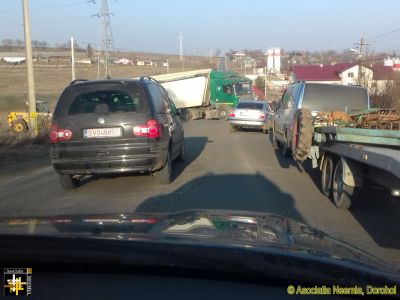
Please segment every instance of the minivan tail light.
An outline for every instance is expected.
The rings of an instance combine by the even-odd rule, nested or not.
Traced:
[[[72,132],[68,129],[63,129],[58,126],[59,125],[53,124],[50,129],[49,136],[50,141],[51,143],[55,143],[71,139],[72,135]]]
[[[264,120],[265,118],[265,114],[262,112],[260,112],[259,119],[260,119]]]
[[[231,112],[230,110],[229,117],[235,117],[235,110],[232,110]]]
[[[146,136],[149,138],[157,138],[161,136],[161,127],[157,120],[151,119],[144,124],[138,125],[133,128],[133,134],[136,136]]]

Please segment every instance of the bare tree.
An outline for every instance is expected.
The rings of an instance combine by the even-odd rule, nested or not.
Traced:
[[[86,49],[86,54],[88,58],[89,56],[89,58],[93,57],[94,53],[93,55],[93,50],[91,45],[89,42]]]

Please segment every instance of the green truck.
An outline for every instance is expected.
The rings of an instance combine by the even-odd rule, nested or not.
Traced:
[[[165,74],[152,77],[160,82],[168,91],[177,108],[183,110],[187,120],[203,118],[210,119],[218,118],[225,120],[228,116],[230,109],[236,105],[241,100],[255,99],[252,89],[252,81],[249,79],[231,71],[218,71],[210,69],[202,69],[193,71]]]

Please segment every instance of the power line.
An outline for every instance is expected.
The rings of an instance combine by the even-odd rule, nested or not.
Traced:
[[[390,35],[394,33],[400,32],[400,28],[384,33],[374,36],[368,39],[370,41],[372,41],[380,38],[383,37]]]
[[[37,10],[41,10],[45,9],[58,8],[71,6],[80,5],[82,4],[82,1],[79,2],[65,3],[57,5],[46,6],[38,7],[33,7],[30,9]],[[12,10],[8,10],[0,11],[0,14],[6,14],[11,13],[22,12],[22,9],[16,9]]]
[[[31,22],[31,25],[51,24],[52,23],[59,23],[73,21],[80,19],[86,18],[90,18],[90,16],[80,16],[78,17],[68,18],[64,19],[48,21],[40,22]],[[21,24],[19,25],[14,25],[6,26],[2,26],[0,29],[15,28],[24,26]]]

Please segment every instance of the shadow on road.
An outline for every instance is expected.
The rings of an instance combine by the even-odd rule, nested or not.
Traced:
[[[287,169],[289,169],[291,166],[297,168],[298,171],[300,172],[304,172],[303,168],[301,164],[294,161],[292,157],[284,157],[282,153],[281,148],[277,146],[277,147],[274,148],[274,152],[280,167]],[[269,134],[269,139],[271,143],[272,146],[273,144],[272,138],[272,134],[273,133]]]
[[[172,175],[174,180],[183,172],[185,168],[191,164],[204,150],[208,142],[213,142],[208,140],[208,137],[185,137],[185,158],[183,162],[181,163],[177,163],[173,164],[173,173]]]
[[[351,205],[350,212],[358,222],[377,244],[381,247],[396,249],[400,249],[400,224],[398,221],[400,214],[400,201],[390,196],[389,192],[382,188],[378,188],[373,183],[365,182],[363,190],[356,190],[356,198]],[[316,186],[320,189],[320,172],[318,168],[314,169],[312,168],[311,161],[307,160],[302,165],[306,174],[308,174]],[[334,206],[333,202],[326,197],[324,197],[326,201],[330,202],[332,206]],[[341,209],[334,207],[339,210]]]
[[[350,211],[355,218],[362,226],[380,247],[395,249],[400,249],[400,225],[399,221],[400,211],[400,201],[393,197],[391,197],[389,191],[370,188],[367,188],[360,192],[357,198],[357,201]]]
[[[289,217],[301,222],[304,221],[294,205],[294,199],[288,194],[283,192],[265,177],[259,173],[254,175],[242,174],[215,175],[211,173],[195,179],[185,184],[173,192],[169,194],[152,197],[146,200],[137,207],[136,212],[167,212],[171,213],[189,209],[217,209],[237,211],[239,210],[271,213]]]
[[[207,137],[185,137],[185,148],[186,146],[185,155],[185,160],[181,163],[174,162],[172,165],[172,176],[174,181],[182,172],[188,166],[202,153],[205,148],[206,144],[209,142]],[[130,173],[118,173],[106,175],[97,175],[87,176],[81,179],[78,186],[82,186],[92,181],[97,180],[113,178],[131,176],[149,176],[149,174],[134,173],[128,172]]]

